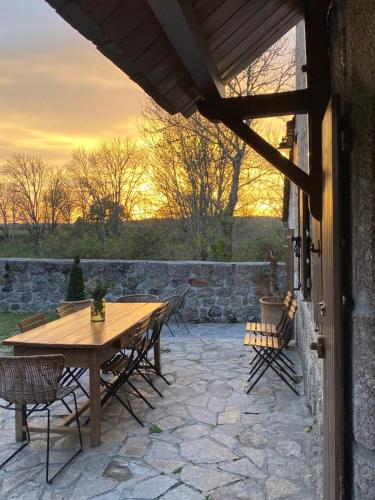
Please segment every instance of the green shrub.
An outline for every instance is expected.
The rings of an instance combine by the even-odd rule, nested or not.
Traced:
[[[69,301],[77,301],[85,299],[85,294],[83,276],[82,268],[80,264],[80,259],[77,255],[74,259],[74,262],[70,272],[69,278],[67,295],[66,299]]]

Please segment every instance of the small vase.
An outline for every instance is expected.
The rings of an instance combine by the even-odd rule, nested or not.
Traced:
[[[101,322],[105,320],[105,301],[106,300],[102,299],[97,301],[93,301],[91,307],[91,321],[94,322]]]

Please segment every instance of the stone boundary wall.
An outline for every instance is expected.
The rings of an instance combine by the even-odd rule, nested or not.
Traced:
[[[258,317],[259,298],[268,294],[269,272],[269,264],[260,262],[254,263],[184,262],[101,260],[81,260],[85,281],[95,276],[113,284],[108,300],[113,300],[122,295],[133,293],[147,293],[158,294],[172,290],[179,284],[186,283],[189,278],[196,278],[207,280],[209,286],[201,287],[191,287],[185,302],[183,311],[184,319],[191,322],[235,322]],[[53,310],[66,295],[69,272],[72,260],[3,258],[0,261],[0,312],[13,311],[28,312]],[[285,275],[285,266],[282,262],[278,267],[278,278],[280,289],[284,291]]]

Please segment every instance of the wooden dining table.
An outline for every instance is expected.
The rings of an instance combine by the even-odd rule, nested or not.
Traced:
[[[91,446],[99,446],[101,439],[101,395],[105,389],[100,384],[101,365],[114,354],[128,345],[131,337],[135,333],[138,322],[146,316],[151,314],[163,304],[160,303],[106,303],[106,319],[102,322],[92,322],[90,316],[90,308],[86,308],[23,333],[10,337],[2,342],[6,345],[13,346],[14,354],[20,356],[30,355],[61,354],[65,356],[67,367],[84,368],[89,369],[89,398],[78,410],[80,415],[89,408],[90,414],[89,427],[83,427],[84,432],[89,433]],[[19,442],[25,438],[25,416],[26,408],[20,408],[21,411],[16,411],[16,438]],[[63,433],[77,430],[68,426],[75,421],[75,414],[69,414],[53,427],[53,431]],[[154,368],[156,373],[160,373],[161,368],[160,351],[160,341],[154,345]],[[45,432],[45,428],[29,425],[30,431]]]

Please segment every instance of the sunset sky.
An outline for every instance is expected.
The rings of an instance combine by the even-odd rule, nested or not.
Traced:
[[[144,96],[143,91],[115,66],[99,53],[95,47],[66,23],[44,0],[0,0],[0,11],[1,27],[0,35],[0,163],[16,152],[39,154],[48,161],[57,164],[65,163],[69,159],[72,149],[82,145],[90,146],[100,137],[137,136],[137,121],[140,117],[141,102]]]

